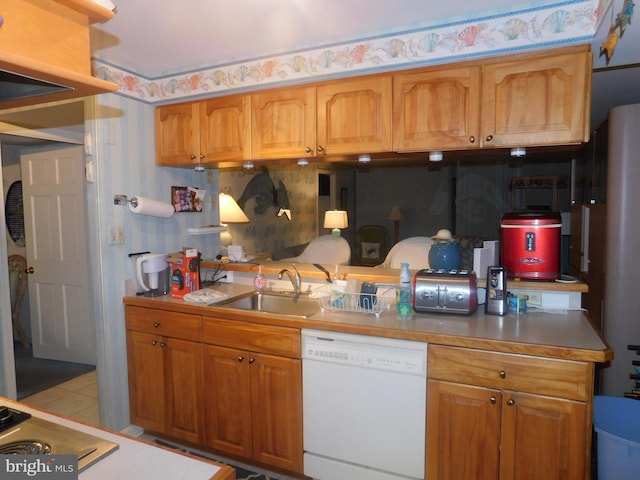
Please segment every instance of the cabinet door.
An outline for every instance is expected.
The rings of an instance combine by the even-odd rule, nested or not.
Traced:
[[[200,163],[243,160],[251,158],[250,133],[250,97],[246,95],[235,95],[210,99],[199,103],[200,139]]]
[[[530,56],[524,55],[513,60],[490,63],[483,66],[482,81],[482,112],[483,146],[516,146],[581,143],[589,139],[589,113],[591,82],[591,55],[589,51],[573,52],[561,54],[547,52],[543,55]]]
[[[206,424],[206,443],[217,450],[245,458],[251,458],[251,444],[252,440],[249,371],[249,356],[245,351],[213,346],[206,346],[204,356],[206,393],[205,398]]]
[[[162,106],[156,108],[155,112],[156,136],[156,164],[168,166],[175,165],[193,165],[199,163],[199,133],[198,104],[194,102]]]
[[[394,130],[393,147],[394,151],[417,151],[480,147],[480,93],[481,67],[466,66],[457,68],[431,69],[427,71],[400,73],[393,76],[393,94]]]
[[[392,83],[391,74],[360,79],[342,80],[317,87],[317,155],[355,154],[391,151],[392,105]]]
[[[164,368],[163,351],[160,345],[162,337],[134,331],[127,331],[127,348],[131,423],[155,432],[164,432],[166,413],[166,392],[164,378]]]
[[[590,447],[587,443],[587,430],[591,434],[591,425],[587,417],[587,403],[542,396],[503,391],[501,454],[500,478],[517,480],[532,479],[559,480],[584,480],[586,470],[590,457]]]
[[[251,354],[251,390],[252,416],[253,458],[262,463],[302,474],[302,457],[303,453],[302,434],[302,377],[300,360],[261,354]]]
[[[251,109],[252,125],[252,155],[254,159],[283,158],[298,158],[315,156],[316,108],[316,87],[303,87],[301,88],[290,88],[256,93],[251,96],[252,105]]]
[[[166,425],[165,432],[173,437],[183,439],[193,443],[204,443],[204,397],[202,353],[202,345],[194,342],[168,338],[163,348],[164,355],[164,374],[166,385]]]
[[[427,406],[426,478],[430,480],[494,480],[498,479],[501,402],[501,394],[499,390],[434,380],[428,380],[427,393]]]

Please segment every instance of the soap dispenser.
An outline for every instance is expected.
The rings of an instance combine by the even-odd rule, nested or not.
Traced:
[[[262,273],[262,267],[263,266],[259,265],[258,270],[258,272],[254,280],[254,285],[256,289],[257,292],[261,292],[265,289],[267,282],[266,278]]]
[[[412,318],[412,290],[411,279],[409,269],[409,264],[405,262],[401,263],[400,283],[396,290],[396,308],[397,318],[400,320],[408,320]]]

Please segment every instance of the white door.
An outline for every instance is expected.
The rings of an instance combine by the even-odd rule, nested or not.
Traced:
[[[29,276],[29,298],[33,352],[34,357],[90,364],[95,364],[95,343],[94,326],[91,317],[91,301],[89,291],[89,271],[87,261],[86,218],[86,204],[83,151],[81,146],[27,150],[21,156],[21,171],[22,177],[27,263],[32,272]]]

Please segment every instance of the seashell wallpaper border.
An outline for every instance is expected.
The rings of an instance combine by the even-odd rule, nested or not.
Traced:
[[[203,96],[233,93],[258,87],[273,86],[316,81],[323,79],[432,65],[500,54],[507,54],[571,44],[589,43],[595,36],[603,17],[613,0],[593,0],[581,1],[572,0],[513,12],[386,35],[286,54],[224,65],[157,78],[150,79],[97,59],[93,60],[94,76],[118,84],[120,94],[152,104],[157,104]]]

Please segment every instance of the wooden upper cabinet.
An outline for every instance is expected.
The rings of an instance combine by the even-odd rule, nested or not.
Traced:
[[[250,158],[250,97],[246,95],[235,95],[215,98],[202,101],[161,106],[156,109],[156,165],[173,166],[188,166],[214,164],[223,161],[243,160]]]
[[[379,75],[331,82],[317,87],[317,155],[331,155],[385,152],[391,151],[392,113],[392,75]]]
[[[465,66],[458,68],[448,68],[426,69],[395,74],[393,78],[393,123],[394,127],[393,145],[394,151],[415,151],[476,148],[480,147],[480,100],[481,66]]]
[[[200,119],[200,153],[203,163],[226,161],[243,160],[251,158],[250,115],[251,108],[250,97],[246,95],[234,95],[215,98],[203,101],[199,103]]]
[[[316,134],[316,89],[314,85],[310,87],[290,88],[259,92],[251,95],[251,120],[252,132],[251,145],[253,159],[276,158],[299,158],[307,156],[315,156]]]
[[[156,122],[156,164],[164,166],[198,164],[199,148],[199,114],[198,103],[189,103],[175,104],[158,107],[155,112]]]
[[[484,64],[482,74],[483,81],[482,104],[483,146],[488,147],[564,144],[572,144],[588,141],[589,137],[592,56],[588,48],[579,47],[553,52],[520,55],[510,60],[502,60]]]

